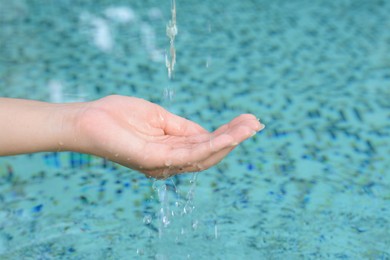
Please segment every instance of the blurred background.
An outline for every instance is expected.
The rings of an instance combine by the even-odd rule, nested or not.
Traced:
[[[51,102],[68,102],[94,100],[110,94],[130,95],[147,99],[212,130],[241,113],[253,113],[267,126],[263,131],[240,146],[220,164],[202,173],[182,175],[163,181],[156,181],[103,159],[75,153],[44,153],[0,158],[0,258],[5,259],[256,259],[390,259],[389,203],[390,195],[390,0],[291,1],[280,0],[204,1],[176,1],[178,33],[175,38],[176,62],[173,78],[168,77],[165,58],[169,51],[169,39],[166,35],[166,26],[171,18],[171,1],[143,0],[0,0],[0,96],[33,99]]]

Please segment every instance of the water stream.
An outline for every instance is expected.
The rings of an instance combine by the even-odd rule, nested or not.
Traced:
[[[155,195],[159,203],[158,210],[152,215],[148,214],[144,215],[143,222],[147,227],[152,225],[158,229],[158,240],[152,238],[152,241],[162,244],[155,247],[160,248],[155,255],[155,259],[168,259],[166,248],[167,242],[173,239],[176,244],[180,243],[183,237],[189,232],[197,229],[199,221],[191,216],[195,208],[194,201],[194,197],[198,172],[192,174],[188,184],[185,189],[188,191],[183,191],[184,188],[180,186],[180,178],[176,177],[172,177],[164,180],[154,180],[152,187]],[[166,26],[166,34],[169,39],[169,51],[166,52],[165,59],[165,63],[168,73],[168,78],[173,81],[173,73],[175,68],[176,60],[175,38],[178,32],[176,18],[176,2],[173,0],[171,2],[171,18]],[[165,87],[163,94],[164,105],[168,108],[171,108],[174,95],[174,90],[170,87]],[[144,250],[138,249],[136,254],[141,255]],[[190,253],[186,251],[186,257],[190,259]],[[150,237],[156,236],[156,234],[151,232]]]
[[[166,66],[168,70],[168,77],[172,79],[172,73],[173,73],[176,61],[176,52],[174,42],[176,36],[178,32],[177,26],[176,23],[176,5],[175,0],[171,0],[171,14],[172,16],[166,27],[166,34],[169,38],[170,39],[170,43],[169,54],[166,54],[165,58],[166,62]]]

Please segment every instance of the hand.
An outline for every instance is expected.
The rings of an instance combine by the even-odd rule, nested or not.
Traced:
[[[157,105],[139,98],[120,96],[109,96],[95,101],[89,102],[79,115],[77,126],[77,144],[81,147],[73,149],[107,158],[122,165],[135,169],[149,176],[157,178],[166,178],[174,174],[204,170],[218,163],[240,143],[265,127],[251,114],[242,114],[211,133],[195,123],[171,113]]]

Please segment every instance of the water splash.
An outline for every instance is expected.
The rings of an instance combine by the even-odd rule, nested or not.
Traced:
[[[152,216],[148,214],[144,216],[143,220],[144,224],[148,224],[147,225],[151,223],[152,221]]]
[[[172,178],[164,180],[155,180],[153,183],[152,188],[157,196],[159,204],[158,208],[156,211],[155,217],[149,214],[144,214],[143,223],[147,225],[153,225],[153,221],[155,223],[158,230],[158,234],[159,238],[162,238],[166,232],[177,233],[176,235],[182,235],[187,232],[179,232],[186,230],[188,225],[188,229],[196,230],[199,224],[199,221],[191,216],[195,208],[194,204],[194,200],[197,175],[199,173],[194,173],[189,181],[190,183],[189,190],[183,194],[178,188]],[[173,228],[169,228],[172,224]]]
[[[169,208],[170,208],[167,189],[167,185],[166,185],[165,181],[161,182],[155,181],[153,184],[153,188],[155,192],[157,192],[159,203],[160,201],[160,207],[158,215],[159,215],[159,225],[158,229],[159,237],[161,238],[163,234],[163,230],[167,228],[170,223]]]
[[[166,100],[170,103],[173,99],[175,93],[173,89],[165,88],[163,94],[164,100]]]
[[[190,214],[195,208],[193,200],[194,200],[195,189],[196,185],[197,175],[199,173],[195,172],[192,177],[190,181],[190,183],[191,185],[186,197],[186,202],[184,207],[183,208],[183,213],[186,214]]]

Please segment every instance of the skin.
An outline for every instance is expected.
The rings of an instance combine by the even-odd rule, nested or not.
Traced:
[[[213,132],[209,132],[196,123],[171,113],[158,105],[139,98],[113,95],[95,101],[76,103],[57,104],[20,99],[0,98],[0,156],[49,151],[71,151],[90,154],[106,158],[122,165],[139,171],[150,177],[159,178],[165,178],[179,173],[201,171],[206,169],[218,163],[239,144],[265,127],[252,114],[242,114]]]

